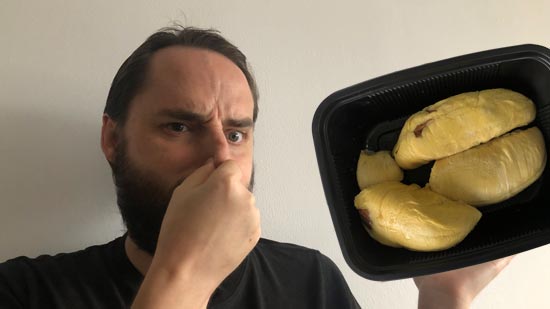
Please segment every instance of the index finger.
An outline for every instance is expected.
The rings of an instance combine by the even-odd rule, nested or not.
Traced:
[[[194,187],[203,183],[207,180],[215,169],[213,159],[209,158],[203,165],[198,168],[191,174],[184,179],[180,186],[189,187]]]

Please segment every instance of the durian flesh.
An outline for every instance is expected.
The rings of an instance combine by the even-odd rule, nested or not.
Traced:
[[[494,139],[489,142],[448,157],[438,160],[434,164],[430,176],[429,185],[432,190],[454,200],[460,200],[471,205],[480,206],[498,203],[515,195],[526,188],[541,176],[546,164],[546,150],[543,135],[537,127],[533,127],[526,130],[517,130]]]
[[[359,210],[367,232],[376,240],[385,245],[396,247],[403,247],[416,251],[434,251],[443,250],[454,246],[460,242],[470,233],[481,217],[481,213],[477,209],[462,202],[453,201],[426,188],[420,188],[417,184],[407,185],[398,182],[386,182],[373,185],[361,191],[355,198],[355,207]]]
[[[361,151],[357,166],[357,179],[360,190],[374,184],[389,181],[401,181],[403,178],[403,172],[392,157],[389,151],[380,151],[372,153],[369,153],[365,151]]]
[[[397,142],[393,150],[393,154],[398,165],[404,169],[412,169],[434,160],[452,155],[488,141],[511,130],[529,123],[535,118],[536,110],[534,103],[528,98],[521,94],[507,89],[490,89],[477,92],[467,92],[450,97],[425,108],[409,117],[402,129]]]

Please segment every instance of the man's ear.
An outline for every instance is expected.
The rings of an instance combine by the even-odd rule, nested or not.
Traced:
[[[117,144],[119,139],[118,134],[119,134],[118,129],[117,122],[112,119],[108,114],[104,114],[102,119],[101,142],[101,146],[104,154],[107,160],[111,163],[113,163],[115,158]]]

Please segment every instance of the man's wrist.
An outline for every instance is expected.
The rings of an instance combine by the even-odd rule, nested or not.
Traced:
[[[199,275],[193,269],[184,267],[167,267],[159,263],[153,262],[147,273],[132,307],[133,309],[140,308],[205,308],[211,295],[217,286],[215,282]]]
[[[471,298],[457,290],[453,291],[448,290],[444,290],[436,287],[419,287],[418,309],[436,309],[440,308],[457,309],[466,309],[470,308],[472,300]]]

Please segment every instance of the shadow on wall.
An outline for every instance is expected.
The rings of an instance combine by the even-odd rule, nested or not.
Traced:
[[[12,107],[0,107],[0,261],[20,255],[35,256],[45,253],[50,254],[67,251],[73,251],[98,242],[102,242],[122,233],[122,228],[115,201],[115,196],[109,167],[100,149],[101,110],[95,120],[92,116],[46,109],[42,106],[40,111],[36,102],[9,102]]]

